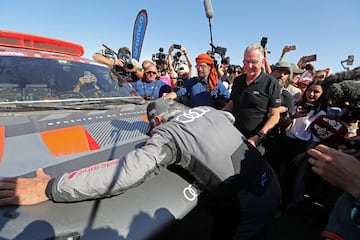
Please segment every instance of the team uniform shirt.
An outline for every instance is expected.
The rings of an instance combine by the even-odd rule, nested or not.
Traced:
[[[181,166],[193,175],[200,185],[209,190],[215,189],[220,183],[234,179],[238,182],[233,185],[237,188],[245,189],[252,193],[261,195],[270,184],[273,174],[271,169],[261,155],[244,137],[233,125],[234,118],[230,113],[216,110],[208,105],[187,110],[178,114],[168,122],[155,128],[151,132],[152,136],[143,146],[132,151],[122,158],[97,164],[87,168],[64,174],[50,181],[46,190],[47,196],[54,201],[61,202],[70,202],[103,197],[119,194],[130,188],[135,187],[143,182],[169,164],[176,164]],[[227,144],[219,146],[218,142],[226,142]],[[223,124],[215,124],[220,122]]]
[[[246,73],[235,78],[232,89],[230,98],[233,102],[233,107],[232,111],[236,119],[235,126],[248,138],[256,134],[264,125],[268,118],[268,112],[269,108],[281,107],[281,88],[282,88],[277,79],[263,72],[262,72],[255,81],[248,86],[246,82]]]
[[[160,98],[165,94],[171,92],[171,87],[167,84],[159,80],[155,80],[150,82],[148,82],[141,80],[137,80],[134,85],[134,89],[145,99],[156,99]]]
[[[215,97],[221,98],[227,101],[230,99],[230,92],[226,88],[222,82],[223,81],[219,81],[215,90],[209,90],[208,80],[206,79],[199,81],[197,77],[194,77],[185,82],[183,87],[182,87],[176,92],[178,97],[188,95],[188,104],[190,107],[205,106],[210,106],[215,107]]]

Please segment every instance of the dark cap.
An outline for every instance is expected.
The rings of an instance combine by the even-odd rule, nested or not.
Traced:
[[[121,47],[120,49],[119,47],[118,54],[123,53],[123,54],[127,54],[131,55],[131,52],[129,48],[125,47]]]
[[[150,123],[152,123],[154,120],[155,116],[158,116],[168,111],[170,107],[170,99],[159,98],[149,103],[147,107],[147,116]]]

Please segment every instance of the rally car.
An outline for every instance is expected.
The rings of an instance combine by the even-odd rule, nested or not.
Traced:
[[[61,172],[77,170],[101,162],[120,157],[129,151],[142,145],[147,140],[148,122],[146,116],[146,103],[126,81],[119,82],[105,66],[81,57],[85,51],[81,45],[46,37],[8,31],[0,31],[0,177],[11,177],[15,176],[32,177],[36,169],[42,167],[50,176],[55,176]],[[105,199],[72,203],[54,203],[50,201],[31,206],[7,207],[0,207],[0,239],[147,239],[157,234],[176,220],[182,218],[197,205],[197,197],[190,181],[174,170],[166,169],[145,183],[118,196]]]

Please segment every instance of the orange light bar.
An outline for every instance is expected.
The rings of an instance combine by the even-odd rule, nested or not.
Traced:
[[[77,44],[56,39],[49,38],[45,37],[22,33],[8,31],[0,30],[0,45],[3,46],[22,48],[45,51],[64,54],[69,55],[81,57],[84,53],[84,50],[82,46]]]

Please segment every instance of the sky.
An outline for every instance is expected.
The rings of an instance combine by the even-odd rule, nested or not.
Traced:
[[[7,30],[51,37],[81,44],[85,50],[84,58],[92,58],[92,54],[99,51],[99,47],[104,44],[116,51],[124,45],[131,49],[133,27],[136,16],[140,10],[145,9],[148,14],[148,23],[140,58],[140,62],[146,59],[151,59],[153,54],[157,53],[160,47],[164,48],[166,53],[171,44],[180,44],[185,46],[194,64],[196,56],[211,49],[210,45],[211,37],[214,45],[226,48],[226,56],[230,58],[232,64],[242,64],[244,50],[249,44],[259,43],[262,37],[268,37],[267,49],[271,52],[268,57],[271,64],[277,63],[284,45],[296,45],[296,50],[286,53],[284,61],[295,63],[303,56],[317,54],[317,61],[313,63],[316,69],[332,68],[333,73],[345,70],[340,63],[350,55],[354,55],[354,65],[345,67],[353,68],[360,65],[360,0],[331,1],[327,0],[309,0],[295,1],[275,0],[271,1],[261,0],[256,1],[232,0],[210,0],[212,4],[214,15],[210,20],[206,17],[203,0],[184,0],[180,1],[166,0],[50,0],[10,0],[1,2],[0,19],[0,30]]]

